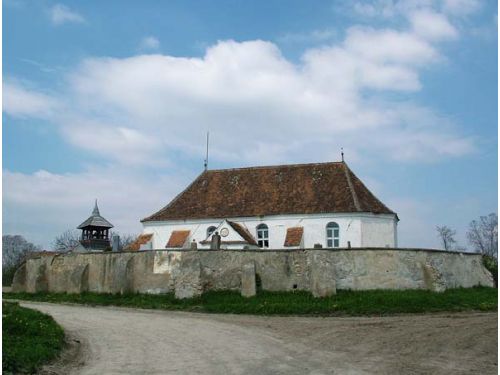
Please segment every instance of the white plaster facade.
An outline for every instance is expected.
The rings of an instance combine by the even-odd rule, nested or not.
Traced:
[[[397,247],[397,225],[398,219],[395,214],[345,213],[295,215],[279,215],[256,217],[236,217],[227,219],[243,226],[257,240],[257,226],[263,223],[267,225],[269,230],[269,249],[284,249],[284,243],[288,227],[303,227],[303,235],[300,247],[287,247],[291,249],[304,248],[312,248],[319,243],[323,248],[327,248],[326,227],[329,222],[336,222],[339,227],[339,248],[356,247]],[[242,244],[235,244],[223,245],[226,241],[231,242],[240,241],[241,237],[222,219],[194,219],[188,220],[152,221],[143,222],[143,234],[153,234],[151,249],[164,249],[173,231],[182,231],[189,230],[190,234],[183,247],[188,248],[196,241],[198,248],[210,248],[210,244],[200,242],[208,240],[207,231],[209,227],[216,226],[219,233],[224,226],[228,228],[228,237],[222,237],[222,248],[242,249],[250,246]]]

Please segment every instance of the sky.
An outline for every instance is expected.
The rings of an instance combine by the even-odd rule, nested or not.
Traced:
[[[497,2],[476,0],[266,1],[95,1],[3,0],[3,99],[2,128],[3,234],[18,234],[49,250],[56,235],[76,227],[90,215],[96,198],[103,216],[114,224],[118,233],[133,234],[142,232],[140,220],[163,207],[203,171],[206,131],[210,132],[209,169],[249,166],[338,161],[343,147],[347,164],[373,193],[399,215],[399,246],[440,248],[435,225],[447,225],[456,231],[457,246],[467,248],[466,231],[471,220],[498,210],[497,58]]]

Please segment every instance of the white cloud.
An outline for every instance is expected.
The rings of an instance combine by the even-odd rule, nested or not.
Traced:
[[[414,11],[433,8],[436,4],[436,0],[371,0],[366,1],[356,2],[351,3],[351,10],[356,14],[363,17],[375,18],[392,19],[397,17],[406,16]]]
[[[240,159],[239,164],[324,160],[332,159],[332,151],[343,147],[351,149],[353,154],[366,157],[374,153],[379,157],[401,160],[432,160],[458,156],[471,152],[474,148],[472,139],[461,136],[450,126],[444,127],[430,111],[403,103],[377,100],[378,92],[409,92],[420,90],[419,69],[440,61],[440,54],[431,43],[408,31],[382,30],[355,27],[348,30],[345,40],[337,45],[308,49],[299,64],[290,63],[273,43],[258,40],[245,42],[221,41],[206,50],[204,58],[187,58],[162,55],[143,55],[127,58],[89,58],[69,75],[66,97],[71,98],[72,106],[59,114],[56,120],[64,137],[74,145],[122,164],[153,165],[170,162],[169,157],[177,152],[190,159],[203,154],[203,134],[209,129],[213,139],[212,160],[226,163]],[[319,144],[314,155],[307,152],[311,144]],[[87,140],[90,133],[94,139],[91,143]]]
[[[49,117],[54,114],[55,110],[59,108],[59,102],[51,96],[24,87],[21,83],[14,81],[4,81],[3,86],[3,111],[11,116],[24,117]]]
[[[458,37],[458,32],[454,26],[450,24],[448,20],[444,15],[428,10],[420,10],[422,11],[417,11],[410,15],[410,20],[415,34],[431,41],[436,41],[454,39]]]
[[[158,50],[160,46],[160,42],[159,41],[156,37],[152,36],[147,36],[142,39],[140,43],[140,49],[145,50]]]
[[[435,227],[438,223],[434,222],[436,215],[432,205],[427,202],[422,202],[410,197],[398,197],[400,198],[389,197],[385,203],[390,207],[397,210],[400,221],[398,224],[398,247],[423,248],[439,248],[440,246],[436,233]]]
[[[390,29],[382,30],[377,30],[370,28],[350,28],[348,32],[346,39],[344,43],[346,49],[365,59],[382,64],[386,63],[403,64],[407,66],[426,64],[434,62],[440,56],[433,46],[412,33],[395,31]]]
[[[88,59],[72,74],[71,87],[78,101],[83,99],[94,113],[120,112],[127,121],[125,125],[164,141],[165,150],[182,150],[190,155],[202,153],[203,142],[193,147],[192,136],[210,129],[223,151],[214,151],[214,157],[224,161],[243,157],[245,163],[258,163],[272,155],[275,161],[290,161],[299,150],[311,142],[327,139],[358,149],[362,143],[356,141],[353,135],[361,131],[385,143],[392,138],[406,145],[405,139],[415,140],[428,151],[423,155],[409,152],[407,147],[403,148],[404,156],[390,152],[385,156],[400,159],[431,159],[471,152],[472,140],[455,134],[452,128],[442,128],[436,120],[430,125],[426,111],[424,126],[418,122],[424,118],[415,115],[415,110],[399,103],[369,101],[366,90],[410,92],[421,89],[418,73],[419,68],[439,61],[440,55],[431,44],[409,32],[352,28],[343,43],[337,46],[310,49],[305,53],[301,64],[297,65],[285,59],[274,44],[263,41],[236,42],[222,41],[209,48],[203,58],[187,58],[157,55],[138,56],[124,59]],[[435,141],[440,136],[455,147],[444,148]],[[325,157],[332,145],[326,146],[315,158]],[[364,154],[374,150],[373,144],[369,147],[362,146]],[[407,130],[418,126],[418,135]],[[241,148],[241,139],[245,140],[245,149]],[[249,152],[254,148],[262,151],[257,153]],[[415,123],[406,122],[410,116]],[[392,150],[398,148],[395,141]]]
[[[55,4],[50,10],[50,16],[51,20],[54,25],[61,25],[65,23],[85,23],[85,18],[81,15],[76,12],[71,10],[66,6],[62,4]]]
[[[333,42],[327,33],[307,36],[327,41],[324,46],[309,48],[297,63],[287,59],[275,44],[260,40],[241,42],[225,40],[208,47],[202,57],[179,57],[157,54],[140,55],[127,58],[90,57],[68,73],[64,88],[56,95],[41,93],[15,81],[4,82],[4,111],[8,116],[48,118],[57,126],[63,138],[71,144],[101,158],[103,166],[72,174],[56,174],[45,171],[27,174],[4,171],[5,233],[15,233],[17,228],[27,228],[25,234],[35,242],[47,243],[47,232],[52,236],[80,223],[69,224],[77,217],[83,220],[88,214],[95,197],[102,201],[102,213],[123,232],[137,232],[140,227],[138,219],[159,209],[194,176],[178,169],[178,160],[201,161],[203,157],[205,131],[210,130],[211,137],[210,158],[212,165],[222,164],[235,166],[334,160],[338,160],[340,147],[344,147],[349,160],[389,159],[401,162],[433,162],[474,152],[476,140],[466,136],[445,115],[412,103],[413,93],[423,88],[419,73],[443,61],[438,42],[456,37],[452,15],[438,14],[428,3],[379,1],[384,7],[382,16],[403,16],[408,27],[379,29],[366,27],[350,27],[342,41]],[[412,205],[402,217],[411,217]]]
[[[349,3],[350,6],[344,11],[351,12],[365,18],[372,18],[393,19],[402,16],[407,17],[417,11],[426,11],[433,10],[451,16],[457,16],[464,17],[472,14],[478,11],[482,8],[482,4],[481,0],[366,0]]]
[[[23,235],[30,241],[41,244],[46,248],[50,247],[54,237],[68,229],[73,229],[89,216],[93,207],[94,199],[98,199],[101,214],[113,224],[119,233],[141,233],[140,219],[149,215],[159,209],[178,193],[193,176],[187,172],[167,170],[160,176],[151,176],[142,174],[138,171],[132,171],[128,168],[112,167],[90,168],[80,173],[57,174],[42,170],[28,174],[3,170],[3,207],[4,213],[3,232]]]
[[[62,127],[62,132],[66,139],[74,145],[87,150],[92,153],[96,153],[106,157],[106,159],[114,160],[130,166],[141,165],[145,165],[156,166],[165,165],[166,161],[150,159],[152,154],[156,154],[160,151],[161,145],[160,140],[134,129],[118,126],[114,126],[102,123],[87,121],[76,117],[74,120],[67,123]]]

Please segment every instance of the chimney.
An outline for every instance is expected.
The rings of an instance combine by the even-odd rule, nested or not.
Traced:
[[[114,252],[118,252],[120,248],[120,239],[119,235],[113,235],[112,240],[112,251]]]

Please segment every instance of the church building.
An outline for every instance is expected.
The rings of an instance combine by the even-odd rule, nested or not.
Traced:
[[[220,236],[220,249],[285,249],[320,248],[397,247],[397,230],[398,216],[373,195],[357,176],[352,172],[346,162],[335,162],[212,170],[206,170],[164,208],[142,220],[143,228],[142,242],[139,249],[176,249],[196,247],[200,249],[210,249],[214,236]]]

